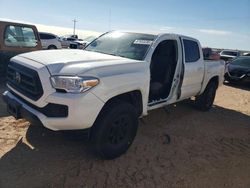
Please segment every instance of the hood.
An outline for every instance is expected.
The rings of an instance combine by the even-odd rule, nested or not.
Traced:
[[[48,50],[32,52],[19,55],[21,57],[35,61],[46,66],[52,75],[55,74],[80,74],[97,67],[102,67],[121,64],[134,63],[138,62],[138,61],[126,58],[110,55],[94,52],[82,50],[65,49],[61,50]]]
[[[232,75],[236,75],[241,76],[250,72],[250,68],[242,66],[237,65],[229,64],[228,68],[228,72]]]
[[[250,70],[250,68],[249,67],[241,66],[237,65],[229,64],[228,69],[230,71],[234,71],[249,72]]]

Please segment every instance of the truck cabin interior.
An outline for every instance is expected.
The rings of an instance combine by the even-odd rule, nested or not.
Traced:
[[[151,60],[150,69],[151,75],[150,86],[149,99],[149,103],[154,101],[158,101],[167,98],[169,94],[171,89],[177,63],[178,58],[177,53],[177,42],[174,40],[165,40],[167,41],[162,41],[156,48],[152,56]]]

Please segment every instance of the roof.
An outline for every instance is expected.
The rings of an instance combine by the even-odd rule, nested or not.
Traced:
[[[37,32],[40,34],[46,34],[56,36],[58,35],[52,34],[54,33],[44,32]]]
[[[154,35],[159,37],[165,35],[170,35],[175,36],[188,38],[192,39],[197,40],[197,39],[187,36],[179,34],[173,33],[166,33],[154,31],[148,31],[132,30],[113,30],[108,32],[122,32],[133,33],[148,34]]]
[[[19,22],[14,22],[8,21],[0,20],[0,23],[8,24],[12,25],[11,24],[19,25],[18,24],[27,26],[31,27],[35,27],[35,25],[25,23]]]

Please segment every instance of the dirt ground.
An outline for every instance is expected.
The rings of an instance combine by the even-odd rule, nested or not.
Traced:
[[[218,90],[214,107],[208,112],[201,112],[195,109],[190,101],[183,102],[163,109],[154,110],[146,117],[141,120],[137,136],[133,144],[126,154],[115,160],[106,161],[96,158],[88,149],[85,139],[78,134],[66,134],[50,131],[37,125],[31,125],[23,120],[17,121],[7,115],[4,106],[0,100],[0,188],[23,187],[70,187],[74,188],[81,187],[196,187],[229,187],[246,188],[250,187],[250,89],[233,87],[225,85]],[[166,143],[166,134],[171,136],[171,144]],[[5,89],[1,87],[1,92]]]

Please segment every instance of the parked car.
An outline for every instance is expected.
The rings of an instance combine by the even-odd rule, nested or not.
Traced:
[[[81,40],[83,39],[80,39],[70,42],[69,48],[74,49],[83,49],[86,45],[85,41]]]
[[[73,35],[75,34],[71,35],[66,35],[63,37],[69,38],[73,38],[78,39],[78,35]]]
[[[237,82],[245,82],[250,83],[250,56],[241,56],[239,57],[231,62],[231,63],[227,65],[227,71],[225,75],[225,80],[227,81],[236,83]]]
[[[59,38],[60,42],[61,42],[62,48],[69,48],[71,43],[80,39],[70,36],[63,36]]]
[[[239,56],[240,56],[240,52],[235,50],[222,50],[220,53],[220,57],[221,59],[227,61],[225,62],[230,61]]]
[[[21,53],[33,51],[42,49],[40,40],[37,29],[34,25],[25,24],[21,23],[8,22],[4,21],[0,21],[0,75],[3,76],[5,75],[8,63],[11,57]]]
[[[55,35],[50,33],[43,32],[39,32],[39,35],[41,40],[42,48],[45,49],[60,49],[62,48],[61,43],[58,37],[58,36]]]
[[[97,38],[93,36],[89,36],[91,37],[88,37],[82,40],[77,40],[70,43],[70,48],[73,49],[83,49],[94,40]]]
[[[220,57],[219,53],[218,53],[211,48],[205,47],[207,48],[202,48],[204,60],[219,60],[220,58]]]
[[[242,55],[244,56],[250,56],[250,52],[247,52]]]
[[[8,89],[3,95],[5,101],[11,114],[17,119],[23,118],[40,123],[51,130],[65,130],[84,129],[89,132],[89,138],[95,151],[101,156],[109,159],[117,157],[126,152],[137,134],[138,118],[148,115],[148,111],[168,105],[195,96],[195,102],[198,108],[204,111],[209,110],[212,106],[217,88],[224,82],[224,61],[204,61],[201,47],[198,40],[185,36],[174,34],[160,34],[158,35],[116,31],[106,33],[92,42],[83,50],[72,50],[42,51],[23,54],[12,58],[8,70],[9,74],[7,83]],[[27,83],[28,78],[31,82]]]

